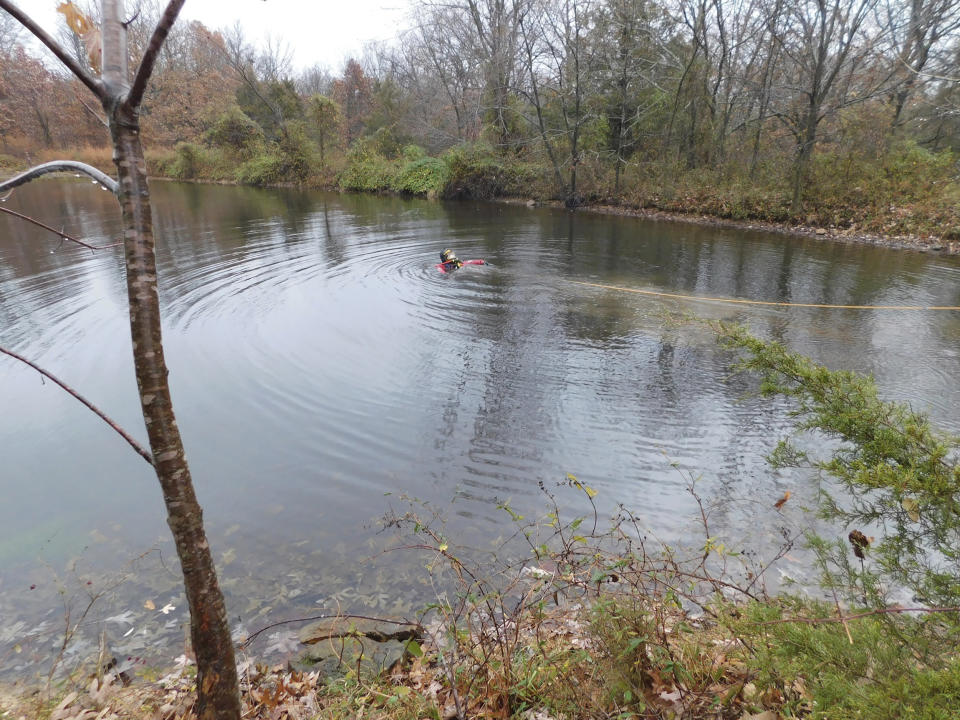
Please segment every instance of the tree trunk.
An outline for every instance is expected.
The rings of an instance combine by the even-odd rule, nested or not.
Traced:
[[[120,105],[110,113],[110,128],[119,183],[118,197],[121,205],[131,332],[137,383],[156,473],[162,489],[170,526],[182,568],[191,621],[191,638],[198,668],[196,713],[199,720],[239,719],[241,711],[235,658],[225,607],[202,522],[202,511],[196,497],[172,406],[163,351],[155,253],[148,185],[136,111]]]
[[[807,180],[808,168],[815,144],[816,138],[819,110],[819,106],[812,102],[801,130],[800,141],[795,162],[793,192],[791,206],[791,211],[796,214],[802,211],[802,196]]]
[[[9,0],[0,0],[0,8],[14,17],[41,42],[100,100],[108,118],[118,182],[81,163],[45,163],[5,183],[12,188],[66,165],[81,166],[87,174],[116,192],[121,210],[132,345],[140,401],[151,449],[149,458],[160,483],[184,579],[191,620],[191,636],[198,667],[196,716],[201,720],[240,720],[241,705],[236,665],[224,602],[202,523],[202,511],[196,498],[172,406],[163,351],[151,207],[140,133],[138,109],[160,51],[186,0],[169,0],[158,21],[131,83],[127,73],[127,42],[122,0],[101,0],[101,24],[103,71],[101,78],[93,77],[83,62],[76,61],[56,41]]]

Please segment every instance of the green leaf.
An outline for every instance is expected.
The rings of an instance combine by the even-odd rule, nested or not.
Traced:
[[[415,657],[423,657],[424,653],[421,646],[417,641],[413,640],[409,640],[405,645],[404,651]]]

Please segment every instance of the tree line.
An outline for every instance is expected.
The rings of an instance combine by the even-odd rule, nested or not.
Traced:
[[[481,148],[497,167],[522,168],[524,187],[533,176],[542,192],[571,204],[628,196],[653,176],[663,186],[680,177],[734,178],[744,187],[775,187],[782,198],[778,212],[797,216],[831,179],[841,178],[846,203],[875,192],[870,179],[901,174],[929,197],[931,172],[942,185],[956,178],[955,152],[960,144],[960,4],[952,0],[531,0],[421,0],[412,7],[409,26],[390,42],[366,47],[362,58],[347,60],[339,75],[319,66],[295,71],[290,47],[275,39],[254,47],[238,25],[214,31],[197,22],[178,24],[170,33],[142,108],[145,143],[154,150],[184,148],[158,171],[183,177],[203,175],[204,151],[221,147],[232,167],[248,164],[235,180],[264,184],[327,177],[378,158],[397,159],[412,145],[435,157],[456,148]],[[42,62],[5,23],[0,29],[0,152],[19,156],[37,149],[100,144],[104,134],[96,113],[80,105],[75,81]],[[159,10],[148,2],[130,24],[131,55],[138,58]],[[79,57],[89,55],[84,37],[64,21],[60,39]],[[364,177],[358,186],[377,185],[377,178]]]

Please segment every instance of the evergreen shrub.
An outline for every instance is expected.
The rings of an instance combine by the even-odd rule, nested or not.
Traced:
[[[348,153],[346,166],[339,176],[338,183],[341,189],[359,191],[382,191],[391,189],[393,177],[396,171],[395,164],[384,156],[379,150],[376,138],[368,137],[358,139]]]
[[[184,180],[194,179],[203,175],[202,169],[205,164],[204,150],[201,146],[184,142],[178,144],[175,149],[175,156],[168,169],[169,174],[175,179]]]
[[[465,198],[490,199],[504,194],[509,174],[503,162],[495,153],[492,147],[486,143],[473,143],[455,146],[446,152],[443,157],[448,169],[448,180],[442,195],[449,198]]]
[[[442,159],[424,156],[404,164],[392,179],[391,186],[395,191],[407,194],[435,197],[442,193],[448,182],[449,170],[447,165]]]

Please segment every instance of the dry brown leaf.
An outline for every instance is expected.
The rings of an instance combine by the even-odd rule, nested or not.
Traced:
[[[901,502],[901,506],[912,522],[919,522],[920,518],[919,511],[919,504],[914,498],[908,497],[904,497]]]
[[[74,713],[74,709],[68,709],[78,696],[78,692],[70,692],[53,711],[50,716],[50,720],[63,720]]]
[[[774,503],[774,509],[780,510],[783,506],[789,499],[791,496],[791,491],[787,490],[781,498]]]
[[[57,12],[63,15],[69,29],[78,35],[82,36],[94,27],[94,23],[75,5],[71,2],[62,2],[57,8]]]
[[[869,545],[871,541],[871,538],[869,538],[860,531],[855,529],[850,532],[848,536],[849,541],[853,547],[853,551],[856,557],[862,560],[865,559],[864,551]]]

